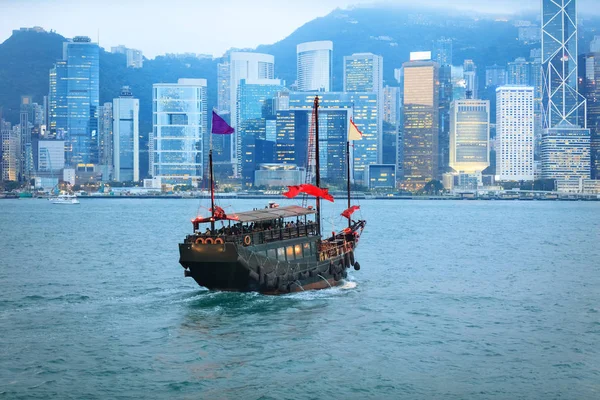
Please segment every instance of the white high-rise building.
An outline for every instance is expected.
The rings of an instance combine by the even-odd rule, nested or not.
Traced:
[[[239,84],[242,79],[246,79],[247,81],[265,79],[274,79],[274,56],[267,54],[247,52],[231,52],[229,66],[230,74],[230,82],[229,86],[230,94],[229,98],[230,102],[230,122],[232,127],[236,128],[237,114],[238,90]],[[240,146],[238,143],[241,139],[236,130],[230,142],[230,149],[231,161],[234,166],[234,175],[239,176],[240,171],[237,171],[237,151]]]
[[[450,108],[450,135],[449,166],[457,172],[463,172],[469,174],[483,171],[490,165],[489,158],[489,136],[490,104],[488,100],[457,100],[451,103]]]
[[[331,91],[332,77],[332,64],[333,42],[329,41],[317,41],[313,42],[308,42],[297,45],[297,83],[298,91],[318,91],[327,92]]]
[[[153,85],[153,121],[152,145],[153,153],[149,156],[153,157],[151,175],[156,178],[161,178],[162,183],[185,183],[197,186],[198,181],[202,179],[208,160],[208,145],[209,141],[207,117],[207,79],[179,79],[177,83],[162,83]]]
[[[123,54],[126,56],[127,64],[128,68],[143,68],[143,54],[141,50],[133,49],[128,48],[122,45],[117,46],[111,47],[111,53],[115,54]]]
[[[534,87],[526,86],[501,86],[496,89],[497,108],[496,129],[496,174],[498,180],[509,181],[534,180]]]
[[[139,181],[139,100],[133,97],[130,88],[126,86],[122,88],[120,97],[113,99],[113,155],[114,177],[114,181]]]

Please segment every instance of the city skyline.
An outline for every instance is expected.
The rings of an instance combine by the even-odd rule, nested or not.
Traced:
[[[40,26],[47,30],[56,30],[67,37],[88,36],[106,49],[121,45],[141,50],[146,57],[151,58],[168,53],[196,52],[219,57],[232,48],[255,48],[262,44],[271,44],[283,39],[300,27],[316,18],[325,16],[337,8],[345,9],[380,5],[402,7],[412,7],[413,3],[407,0],[390,1],[364,0],[306,0],[301,7],[293,7],[274,0],[260,0],[251,4],[237,0],[208,4],[198,4],[185,0],[177,0],[166,5],[156,0],[145,2],[143,16],[137,16],[137,3],[110,0],[100,3],[88,1],[59,0],[52,2],[37,0],[6,0],[0,3],[0,13],[13,23],[0,26],[0,43],[9,38],[13,30],[23,27]],[[419,7],[427,9],[446,8],[461,12],[489,13],[503,15],[511,15],[523,12],[536,13],[540,10],[541,2],[535,1],[527,4],[514,0],[491,1],[475,5],[467,0],[456,0],[449,6],[444,0],[425,0]],[[594,0],[579,0],[580,12],[599,15],[600,11],[594,7]],[[164,20],[165,8],[176,17]],[[237,27],[234,29],[223,29],[223,25]],[[23,12],[23,7],[28,7],[28,12]],[[173,14],[173,6],[179,11]],[[203,41],[204,37],[209,37],[210,41]],[[204,14],[212,17],[203,19]]]

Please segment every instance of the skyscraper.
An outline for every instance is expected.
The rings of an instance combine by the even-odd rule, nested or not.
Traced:
[[[139,170],[139,100],[134,98],[129,87],[126,86],[121,89],[120,97],[113,99],[113,149],[114,181],[140,181]]]
[[[542,122],[545,129],[542,134],[541,155],[542,177],[556,179],[557,181],[576,180],[590,177],[590,130],[586,128],[587,122],[585,97],[579,93],[578,83],[577,0],[542,0],[542,77],[543,81],[542,102]]]
[[[298,91],[320,91],[327,92],[332,90],[332,64],[333,42],[329,41],[316,41],[303,43],[297,45],[297,83]]]
[[[319,96],[320,103],[319,124],[320,128],[321,164],[322,176],[332,181],[344,179],[346,174],[345,169],[345,149],[350,116],[363,134],[363,139],[353,142],[354,149],[351,155],[351,165],[353,177],[357,182],[364,183],[366,166],[377,163],[377,129],[378,111],[376,94],[372,92],[358,92],[354,93],[340,92],[318,93],[290,92],[290,110],[296,113],[294,121],[289,120],[283,125],[289,133],[294,127],[295,133],[296,152],[302,153],[295,163],[300,166],[306,166],[306,155],[308,132],[312,123],[312,107],[315,96]]]
[[[404,73],[403,134],[404,155],[403,160],[404,179],[406,186],[411,189],[420,189],[427,181],[438,178],[439,146],[438,148],[439,101],[438,74],[439,67],[437,63],[430,61],[410,61],[403,64]]]
[[[55,129],[59,136],[65,135],[66,159],[67,165],[72,166],[79,164],[94,164],[98,162],[97,136],[98,129],[99,85],[99,47],[87,37],[76,37],[71,41],[63,42],[63,60],[57,62],[50,72],[50,107],[51,111],[50,120],[51,129]]]
[[[238,151],[237,168],[241,171],[245,183],[250,184],[254,179],[254,171],[259,164],[273,162],[273,157],[257,157],[256,150],[262,150],[267,146],[262,142],[267,140],[267,121],[276,119],[273,107],[273,103],[277,93],[284,90],[282,83],[279,79],[270,79],[250,80],[242,79],[238,87],[237,124],[238,134],[240,138]],[[272,146],[276,145],[273,140]]]
[[[532,63],[528,62],[525,58],[519,57],[513,62],[509,62],[508,64],[507,85],[514,85],[533,86],[532,77]]]
[[[584,58],[585,62],[585,73],[583,77],[583,93],[586,98],[587,104],[587,126],[590,132],[591,179],[600,179],[600,36],[597,37],[599,44],[598,52],[586,54]]]
[[[102,174],[103,181],[111,181],[113,176],[113,102],[108,102],[100,106],[99,109],[98,130],[99,134],[98,148],[99,152],[99,163]]]
[[[2,165],[2,181],[17,181],[19,177],[20,156],[19,158],[20,143],[19,130],[12,128],[10,123],[0,119],[0,135],[2,151],[2,157],[1,161]]]
[[[350,56],[345,56],[343,62],[344,92],[366,92],[375,93],[377,100],[377,154],[375,155],[378,163],[382,163],[383,117],[383,57],[370,53],[357,53]]]
[[[230,94],[229,98],[230,102],[230,120],[231,124],[235,129],[238,120],[237,116],[238,88],[239,84],[242,79],[250,80],[269,79],[274,79],[274,57],[271,55],[258,53],[244,52],[232,52],[230,55],[230,61],[229,65],[230,77],[229,84]],[[234,175],[238,177],[240,172],[237,168],[238,150],[240,148],[241,138],[237,131],[230,137],[230,150],[231,162],[234,168]]]
[[[35,117],[33,102],[31,96],[21,96],[20,115],[20,121],[19,125],[20,131],[20,148],[19,152],[21,177],[23,181],[29,182],[35,172],[32,142],[32,129]]]
[[[579,94],[577,76],[578,71],[577,26],[577,0],[542,0],[542,55],[543,77],[543,128],[551,128],[563,123],[573,126],[585,127],[585,99]]]
[[[519,181],[524,180],[528,181],[534,179],[534,88],[526,86],[501,86],[496,89],[496,105],[497,109],[496,124],[496,174],[499,180],[506,181]]]
[[[435,45],[435,49],[433,57],[433,61],[436,61],[440,66],[447,65],[452,65],[452,58],[453,54],[452,39],[443,37],[436,41]]]
[[[205,79],[179,79],[177,83],[162,83],[153,85],[153,119],[154,123],[152,136],[153,142],[152,176],[161,178],[163,182],[172,183],[186,183],[195,185],[202,179],[208,160],[208,145],[209,141],[207,117],[207,83]]]
[[[126,64],[128,68],[143,68],[143,54],[141,50],[133,49],[128,48],[122,45],[117,46],[111,47],[111,53],[118,54],[124,54],[126,57]]]
[[[481,172],[490,165],[489,154],[489,138],[490,102],[486,100],[458,100],[451,103],[450,118],[450,159],[449,163],[451,168],[458,172],[470,173]]]
[[[463,72],[466,85],[466,91],[471,93],[471,98],[478,99],[478,87],[477,68],[473,60],[465,60],[463,66]]]
[[[486,87],[494,87],[501,86],[506,84],[507,74],[506,68],[498,65],[495,65],[486,67]]]

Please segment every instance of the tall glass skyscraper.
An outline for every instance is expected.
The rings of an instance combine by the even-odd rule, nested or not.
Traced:
[[[378,154],[375,155],[378,163],[382,163],[383,131],[383,105],[384,101],[383,80],[383,57],[370,53],[358,53],[350,56],[345,56],[343,64],[344,68],[344,92],[370,92],[375,94],[377,99],[377,146]]]
[[[164,83],[153,85],[153,128],[152,141],[152,176],[161,178],[163,182],[172,183],[186,183],[194,185],[200,180],[208,177],[205,173],[208,160],[209,139],[207,117],[207,83],[205,79],[179,79],[177,83],[170,84]]]
[[[65,156],[67,165],[75,167],[79,164],[96,164],[98,160],[98,118],[99,96],[99,47],[87,37],[76,37],[71,41],[63,43],[63,60],[57,62],[50,72],[50,130],[54,129],[59,138],[65,137]]]
[[[487,100],[457,100],[451,103],[450,112],[450,147],[449,151],[450,157],[449,165],[457,172],[472,173],[484,171],[490,164],[489,155],[489,134],[490,102]]]
[[[366,166],[377,163],[377,122],[379,117],[378,112],[377,97],[375,93],[352,93],[340,92],[318,93],[291,92],[290,97],[290,110],[304,110],[311,113],[315,95],[319,95],[320,105],[320,142],[321,171],[323,175],[331,180],[342,180],[345,176],[344,170],[345,162],[345,145],[347,138],[350,116],[363,135],[363,139],[353,142],[354,148],[351,154],[351,161],[354,180],[364,184]],[[308,130],[312,122],[312,113],[308,117]],[[298,166],[305,166],[303,163]]]
[[[268,54],[245,52],[231,52],[229,66],[230,78],[229,86],[230,94],[229,98],[230,102],[230,118],[231,126],[237,129],[237,124],[238,120],[237,115],[238,91],[238,87],[242,79],[250,80],[269,79],[274,79],[274,57]],[[237,168],[238,152],[241,145],[241,138],[237,131],[229,137],[231,162],[234,167],[234,175],[239,176],[240,172]]]
[[[404,148],[403,161],[404,179],[407,189],[420,189],[428,180],[437,179],[439,172],[438,168],[439,154],[439,94],[438,81],[439,67],[436,62],[428,61],[410,61],[403,64],[404,76],[403,131],[403,144]]]
[[[542,0],[542,56],[543,78],[543,128],[552,128],[564,123],[585,128],[585,99],[578,93],[578,50],[577,37],[578,33],[577,18],[577,0]]]
[[[598,36],[599,52],[595,52],[585,55],[584,95],[587,101],[587,125],[591,133],[590,143],[591,165],[591,179],[600,179],[600,38]]]
[[[114,181],[140,181],[139,170],[139,100],[134,98],[129,87],[123,87],[119,98],[113,99],[113,129]]]
[[[261,145],[261,141],[267,141],[267,119],[275,119],[273,107],[273,103],[277,93],[285,89],[280,80],[276,79],[268,79],[250,80],[242,79],[239,84],[238,90],[237,115],[238,119],[237,124],[238,135],[240,138],[238,150],[237,167],[240,172],[244,167],[246,172],[244,175],[246,182],[253,180],[254,176],[253,172],[256,166],[261,163],[270,162],[269,160],[253,157],[248,157],[249,149],[245,148],[244,143],[254,146]],[[253,165],[244,165],[245,160],[255,161]]]
[[[333,42],[329,41],[316,41],[314,42],[308,42],[297,45],[297,81],[298,91],[315,91],[328,92],[332,90],[332,64]]]

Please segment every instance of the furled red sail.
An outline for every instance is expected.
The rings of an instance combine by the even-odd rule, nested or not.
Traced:
[[[333,196],[328,193],[328,189],[326,188],[323,189],[313,185],[309,184],[301,184],[303,185],[288,186],[288,192],[281,193],[288,198],[293,198],[301,193],[305,193],[313,196],[322,198],[329,201],[334,202]]]
[[[351,215],[361,207],[359,206],[351,206],[351,207],[345,210],[341,213],[341,216],[345,217],[348,219],[350,219]]]

